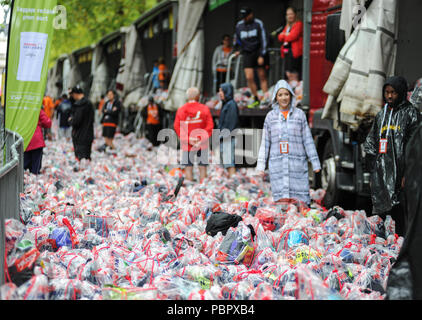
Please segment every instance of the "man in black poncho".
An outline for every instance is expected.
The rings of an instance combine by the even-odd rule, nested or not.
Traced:
[[[386,80],[383,90],[385,104],[384,108],[377,114],[373,125],[364,145],[364,148],[367,155],[367,164],[371,174],[371,195],[373,207],[373,213],[384,218],[389,215],[396,221],[396,233],[401,236],[404,236],[405,226],[405,213],[403,209],[402,191],[404,184],[404,161],[406,144],[422,119],[421,115],[417,109],[407,100],[408,89],[407,82],[403,77],[392,77]]]
[[[73,141],[75,155],[78,160],[84,159],[91,160],[91,149],[94,138],[94,108],[90,101],[86,98],[82,89],[78,85],[72,89],[71,94],[74,100],[70,122],[72,126],[72,143]]]

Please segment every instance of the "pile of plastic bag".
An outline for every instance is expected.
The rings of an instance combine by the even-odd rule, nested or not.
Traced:
[[[252,108],[265,109],[270,107],[271,96],[274,86],[269,89],[269,91],[265,93],[261,90],[258,91],[258,95],[263,98],[257,105],[253,96],[249,88],[245,87],[236,89],[234,95],[234,99],[237,104],[239,109]],[[214,109],[221,109],[222,105],[218,93],[216,95],[208,99],[205,103],[209,108]]]
[[[237,300],[242,299],[265,300],[304,299],[327,300],[384,299],[386,282],[392,264],[396,259],[403,240],[395,235],[394,221],[389,217],[384,221],[377,216],[369,217],[362,211],[345,211],[338,207],[327,210],[320,205],[324,192],[320,190],[312,191],[313,204],[310,209],[298,202],[273,203],[268,180],[255,178],[253,169],[241,169],[234,178],[228,179],[221,168],[215,165],[209,165],[209,177],[201,184],[184,184],[176,195],[175,188],[180,179],[181,170],[170,170],[178,152],[166,153],[163,146],[152,151],[146,151],[147,141],[136,139],[133,134],[125,137],[118,134],[115,139],[117,154],[99,153],[95,148],[103,142],[97,139],[93,147],[92,162],[75,162],[71,144],[63,141],[48,141],[43,156],[43,173],[38,176],[25,173],[25,189],[21,196],[20,220],[6,220],[6,284],[0,287],[0,299],[33,299],[68,300],[88,299],[206,299]]]

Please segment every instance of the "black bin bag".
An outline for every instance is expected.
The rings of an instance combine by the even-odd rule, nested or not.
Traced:
[[[238,223],[243,219],[239,216],[234,214],[230,214],[222,212],[213,212],[207,221],[206,230],[205,230],[208,235],[215,236],[218,232],[222,232],[225,237],[227,230],[231,227],[237,227]]]

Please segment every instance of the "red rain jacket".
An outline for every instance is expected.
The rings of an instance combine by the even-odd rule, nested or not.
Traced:
[[[183,151],[192,151],[192,146],[188,142],[188,138],[195,129],[203,129],[203,133],[200,138],[202,142],[199,149],[203,150],[208,148],[208,139],[211,137],[214,124],[211,113],[208,107],[198,102],[188,102],[180,108],[177,111],[174,123],[174,128],[181,142],[181,147]],[[197,137],[196,131],[194,132],[192,137]]]
[[[43,109],[40,110],[40,111],[38,123],[34,133],[30,142],[26,150],[24,151],[29,151],[45,147],[45,141],[44,141],[42,128],[51,128],[52,124],[52,122]]]
[[[291,28],[290,32],[287,36],[286,33],[287,29],[287,25],[283,32],[279,34],[278,39],[281,43],[287,42],[291,43],[292,50],[293,56],[294,58],[298,58],[303,55],[303,24],[301,21],[297,21]],[[285,55],[283,49],[283,45],[281,48],[281,56],[283,59]]]

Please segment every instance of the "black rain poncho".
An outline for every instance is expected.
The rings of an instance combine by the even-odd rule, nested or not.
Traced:
[[[422,180],[422,147],[422,125],[420,124],[415,133],[410,140],[406,149],[405,172],[405,177],[406,181],[404,189],[407,217],[407,228],[404,242],[396,262],[393,266],[390,272],[387,284],[387,299],[392,300],[421,300],[422,298],[422,235],[421,231],[422,227],[422,189],[420,184]]]
[[[72,139],[75,144],[80,145],[88,145],[92,143],[94,139],[94,109],[92,104],[85,96],[83,98],[73,104],[72,118],[71,122],[72,128]]]
[[[407,100],[407,84],[405,79],[401,77],[392,77],[387,80],[382,91],[384,92],[387,85],[392,86],[399,95],[397,105],[393,106],[386,105],[377,115],[375,119],[371,130],[364,145],[364,148],[367,155],[367,164],[371,173],[371,195],[373,207],[373,213],[382,216],[389,212],[392,208],[400,203],[399,198],[404,170],[404,152],[406,144],[422,119],[420,112]],[[388,141],[387,153],[383,154],[379,153],[380,143],[380,136]]]

